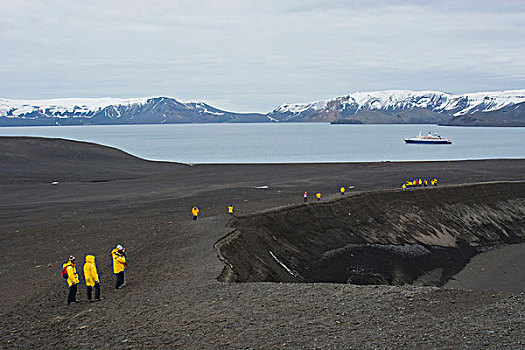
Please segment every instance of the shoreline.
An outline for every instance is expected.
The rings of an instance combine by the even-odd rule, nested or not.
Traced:
[[[69,142],[95,146],[119,151],[130,156],[147,162],[160,163],[177,164],[189,166],[232,166],[248,166],[281,165],[285,166],[294,165],[337,165],[362,164],[391,163],[395,164],[414,163],[436,163],[459,162],[482,161],[494,161],[517,160],[525,160],[525,157],[509,157],[487,158],[450,159],[424,160],[388,160],[366,161],[352,161],[314,162],[272,162],[264,163],[260,162],[218,163],[187,163],[174,161],[149,159],[130,153],[116,146],[110,146],[95,142],[78,140],[61,137],[29,136],[0,136],[0,141],[33,140],[43,140]]]
[[[491,159],[523,159],[524,154],[522,150],[525,146],[521,131],[514,129],[459,130],[446,127],[430,127],[423,125],[398,126],[394,125],[381,125],[350,129],[334,129],[328,124],[266,126],[207,125],[193,124],[186,127],[180,126],[166,127],[154,125],[135,128],[122,128],[118,126],[109,126],[90,131],[79,128],[66,130],[58,128],[48,129],[34,129],[33,134],[54,138],[62,138],[82,140],[115,147],[144,159],[155,161],[164,161],[188,164],[287,164],[387,162],[449,161]],[[405,138],[427,128],[431,129],[453,140],[453,145],[408,145],[403,142]],[[266,134],[274,142],[268,143],[260,139]],[[134,140],[146,137],[149,141],[138,143]],[[26,135],[31,131],[23,129],[19,132]],[[201,142],[196,141],[203,137]]]

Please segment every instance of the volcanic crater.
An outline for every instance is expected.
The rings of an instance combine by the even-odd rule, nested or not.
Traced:
[[[214,245],[220,259],[225,266],[218,280],[234,282],[323,282],[361,284],[441,286],[462,269],[474,255],[497,246],[524,242],[525,233],[525,187],[523,182],[517,181],[403,190],[386,190],[365,192],[321,203],[316,202],[290,206],[235,218],[228,223],[234,230]]]

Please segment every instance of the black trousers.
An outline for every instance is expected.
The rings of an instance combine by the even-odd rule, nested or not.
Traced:
[[[122,271],[116,274],[116,278],[115,289],[119,289],[124,283],[124,271]]]
[[[100,283],[95,283],[94,287],[95,291],[95,299],[100,300]],[[93,286],[87,286],[87,298],[88,300],[92,300],[92,292]]]
[[[67,299],[67,303],[69,304],[72,302],[76,302],[77,284],[74,284],[69,287],[69,291]]]

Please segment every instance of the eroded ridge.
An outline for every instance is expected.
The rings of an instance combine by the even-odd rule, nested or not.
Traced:
[[[471,258],[478,253],[499,245],[525,242],[525,181],[484,183],[409,190],[391,190],[366,192],[327,202],[300,204],[233,219],[227,224],[235,230],[215,243],[217,254],[225,266],[218,280],[232,282],[252,282],[259,281],[282,282],[329,282],[363,284],[390,284],[441,285],[462,269]]]

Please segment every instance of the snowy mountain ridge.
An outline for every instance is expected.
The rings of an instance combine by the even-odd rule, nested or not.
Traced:
[[[525,89],[516,90],[459,94],[452,94],[436,91],[421,91],[395,90],[368,92],[359,92],[329,100],[323,100],[309,103],[283,104],[267,114],[251,113],[234,113],[218,109],[203,102],[184,102],[168,97],[118,98],[70,98],[39,100],[20,100],[0,99],[0,126],[59,125],[150,124],[252,122],[330,122],[338,124],[428,124],[482,126],[525,126]]]
[[[203,102],[184,102],[168,97],[146,97],[144,98],[72,98],[41,100],[16,100],[0,99],[0,125],[9,126],[42,125],[130,124],[161,124],[194,123],[252,122],[267,122],[271,120],[265,115],[253,113],[244,114],[222,111]]]
[[[0,98],[0,116],[10,116],[14,117],[34,112],[48,113],[52,115],[65,115],[69,113],[73,113],[77,115],[90,115],[100,111],[110,106],[120,106],[143,105],[152,99],[167,99],[175,101],[180,107],[205,113],[209,112],[206,107],[207,106],[204,102],[182,101],[166,97],[121,98],[105,97],[107,98],[65,98],[53,99],[31,100],[18,100],[4,99]],[[211,114],[222,115],[224,113],[217,112],[210,112]]]
[[[310,103],[286,104],[280,106],[273,110],[270,115],[287,114],[287,119],[294,118],[303,113],[331,109],[350,110],[354,113],[364,110],[383,110],[387,111],[398,110],[404,110],[416,108],[426,109],[440,113],[444,112],[455,116],[459,116],[476,112],[485,112],[497,110],[509,106],[525,102],[525,89],[515,90],[458,94],[452,94],[436,91],[423,91],[395,90],[368,92],[358,92],[334,99],[318,101]]]

